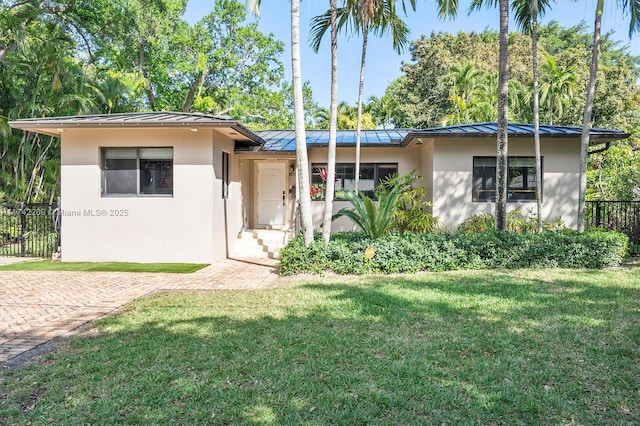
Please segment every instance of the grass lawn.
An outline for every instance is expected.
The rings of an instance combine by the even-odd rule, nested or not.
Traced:
[[[278,288],[260,291],[163,294],[133,302],[121,314],[98,321],[95,332],[73,340],[33,365],[0,373],[0,419],[9,424],[336,424],[488,424],[495,425],[542,424],[640,424],[640,267],[611,271],[526,270],[522,271],[474,271],[422,274],[413,276],[341,277],[287,280]]]
[[[28,261],[5,265],[0,265],[0,270],[23,271],[83,271],[106,272],[141,272],[164,273],[192,273],[209,265],[203,264],[175,263],[138,263],[116,262],[52,262],[49,260],[41,260],[39,261]]]

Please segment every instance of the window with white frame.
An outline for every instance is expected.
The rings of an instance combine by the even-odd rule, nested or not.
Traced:
[[[536,180],[535,165],[535,157],[508,157],[508,176],[507,201],[512,202],[522,202],[535,201],[537,191],[540,190],[540,196],[542,197],[543,186],[537,184]],[[473,178],[472,201],[495,201],[496,185],[496,157],[473,157]]]
[[[101,191],[103,196],[168,196],[173,194],[173,147],[157,147],[155,148],[102,148],[102,186]]]

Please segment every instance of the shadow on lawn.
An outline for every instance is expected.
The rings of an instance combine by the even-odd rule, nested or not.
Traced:
[[[25,386],[22,392],[9,393],[0,400],[0,414],[16,423],[49,419],[54,423],[302,424],[490,424],[556,424],[574,421],[584,424],[623,423],[640,417],[637,399],[638,332],[630,343],[611,333],[622,326],[639,328],[632,310],[638,306],[624,299],[638,293],[625,288],[614,294],[600,294],[595,286],[565,285],[571,291],[549,292],[564,284],[504,276],[493,277],[491,285],[454,274],[434,274],[416,278],[376,277],[363,284],[309,284],[290,290],[260,293],[260,299],[245,300],[255,293],[188,294],[161,296],[136,302],[127,313],[101,321],[101,332],[97,337],[74,340],[70,351],[54,353],[44,367],[32,367],[9,374]],[[29,389],[39,389],[38,400],[26,410],[20,402],[30,394]],[[565,319],[576,314],[596,321],[574,322]],[[578,294],[589,296],[578,306],[572,306]]]

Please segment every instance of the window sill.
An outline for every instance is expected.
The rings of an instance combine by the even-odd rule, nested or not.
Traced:
[[[101,194],[101,198],[126,198],[130,199],[135,198],[173,198],[173,194]]]

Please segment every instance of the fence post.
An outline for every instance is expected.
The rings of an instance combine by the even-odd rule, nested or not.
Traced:
[[[601,225],[601,201],[597,199],[596,204],[595,221],[595,225],[596,227],[600,227]]]
[[[21,249],[20,253],[21,257],[26,257],[26,235],[25,237],[26,229],[26,211],[25,207],[24,202],[22,202],[20,208],[20,241]]]

